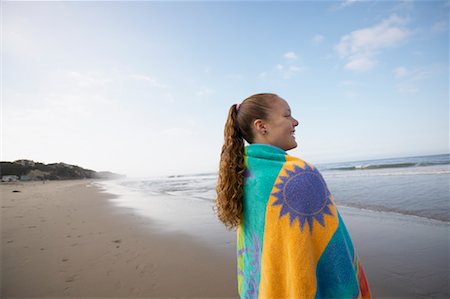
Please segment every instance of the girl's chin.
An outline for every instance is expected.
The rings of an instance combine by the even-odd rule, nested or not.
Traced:
[[[295,149],[295,146],[296,148],[298,144],[297,143],[295,137],[293,137],[292,143]]]
[[[295,149],[297,147],[297,143],[296,142],[292,142],[294,143],[292,144],[286,149],[285,150],[285,151]]]

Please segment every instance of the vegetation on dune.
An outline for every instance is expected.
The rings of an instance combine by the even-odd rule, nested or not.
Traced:
[[[14,175],[23,180],[55,180],[78,179],[98,178],[107,179],[123,177],[122,176],[111,172],[97,172],[93,170],[87,169],[74,165],[63,163],[44,164],[30,160],[16,160],[18,161],[10,162],[4,161],[0,163],[0,177]]]

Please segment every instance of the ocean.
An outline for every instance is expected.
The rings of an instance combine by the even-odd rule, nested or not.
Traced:
[[[450,154],[440,155],[409,157],[337,163],[319,164],[315,165],[321,172],[338,206],[344,206],[358,209],[389,213],[393,213],[450,223]],[[150,199],[160,198],[162,200],[168,196],[174,199],[187,199],[213,203],[215,196],[215,186],[217,179],[217,173],[205,173],[189,175],[176,175],[143,180],[126,180],[115,182],[124,188],[139,193]]]

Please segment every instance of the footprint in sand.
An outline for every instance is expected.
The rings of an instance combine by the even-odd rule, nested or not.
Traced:
[[[120,239],[112,241],[113,243],[120,244],[121,242],[121,240]],[[117,245],[116,248],[120,248],[120,245]]]
[[[71,275],[73,276],[68,276],[70,277],[66,278],[65,282],[73,282],[77,276],[78,275]]]
[[[60,261],[65,262],[69,261],[69,259],[68,258],[64,258]]]
[[[146,271],[146,266],[144,265],[139,264],[134,268],[142,274],[144,274]]]

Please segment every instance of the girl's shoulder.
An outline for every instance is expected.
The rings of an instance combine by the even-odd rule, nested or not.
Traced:
[[[305,169],[307,168],[313,170],[318,171],[316,167],[313,164],[296,157],[290,155],[286,155],[285,157],[287,166],[289,167],[289,166],[293,167],[295,166]]]
[[[294,156],[286,155],[286,161],[279,173],[280,182],[287,182],[301,185],[305,184],[308,186],[313,185],[317,187],[316,189],[318,190],[324,186],[327,186],[322,175],[318,169],[312,164]]]

